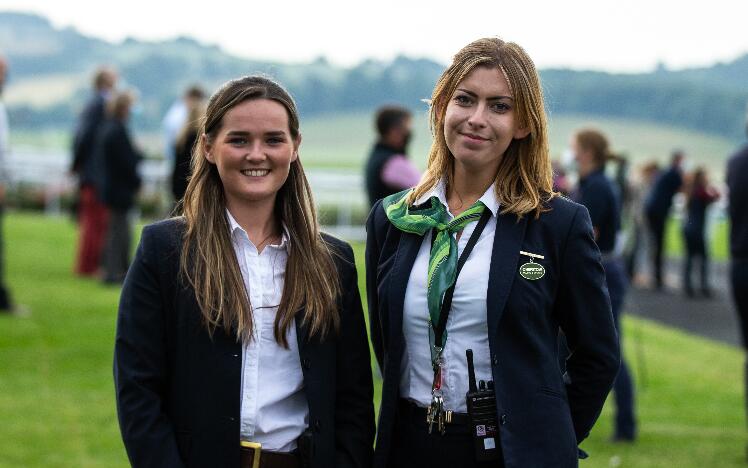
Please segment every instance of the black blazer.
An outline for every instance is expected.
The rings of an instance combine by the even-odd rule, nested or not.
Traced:
[[[549,210],[537,219],[506,214],[498,216],[487,291],[487,319],[493,378],[495,382],[500,441],[506,467],[577,467],[578,443],[587,436],[598,416],[618,371],[619,349],[598,249],[593,240],[592,228],[587,209],[562,197],[549,202]],[[374,206],[367,223],[367,284],[372,344],[384,379],[374,460],[374,467],[388,467],[393,430],[398,418],[400,368],[404,347],[402,320],[405,293],[412,267],[423,238],[397,229],[387,219],[380,201]],[[519,254],[520,250],[543,255],[546,259],[537,261],[545,267],[545,277],[535,281],[525,280],[517,271],[529,259]],[[572,353],[567,362],[569,383],[565,383],[559,368],[557,340],[559,328],[565,332]]]
[[[98,128],[105,118],[105,100],[102,94],[97,92],[87,103],[80,116],[78,124],[73,139],[72,146],[73,160],[71,170],[79,175],[79,184],[83,184],[92,183],[92,171],[91,158]]]
[[[233,334],[217,329],[211,340],[202,323],[193,291],[178,280],[179,257],[184,226],[180,219],[171,219],[148,226],[143,230],[141,241],[122,290],[117,325],[114,366],[117,407],[122,438],[133,467],[238,467],[240,462],[240,404],[242,345]],[[340,333],[325,340],[310,339],[300,319],[296,321],[299,349],[309,410],[309,424],[313,434],[312,467],[370,467],[374,432],[373,397],[370,357],[352,250],[347,244],[329,236],[324,236],[335,255],[342,286]]]
[[[141,184],[141,180],[136,168],[143,156],[134,146],[128,130],[124,122],[116,119],[108,119],[99,127],[92,157],[95,175],[94,180],[100,199],[108,208],[119,211],[127,211],[133,206],[137,192]]]

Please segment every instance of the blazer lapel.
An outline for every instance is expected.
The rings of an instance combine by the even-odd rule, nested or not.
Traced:
[[[489,336],[494,336],[496,332],[508,298],[514,279],[518,273],[520,252],[527,225],[527,215],[518,221],[516,215],[510,214],[498,214],[491,260],[487,293],[487,320]]]

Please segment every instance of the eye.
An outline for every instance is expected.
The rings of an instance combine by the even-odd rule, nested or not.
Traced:
[[[471,104],[472,103],[472,99],[467,95],[463,94],[457,94],[453,99],[455,103],[462,106],[466,106]]]
[[[244,137],[232,137],[227,140],[228,144],[235,146],[242,146],[246,144],[248,140]]]
[[[511,110],[511,106],[506,103],[502,102],[498,102],[491,105],[491,109],[495,112],[499,113],[503,113],[508,111]]]
[[[277,145],[281,144],[285,142],[285,138],[284,138],[280,136],[273,136],[275,137],[270,137],[267,139],[267,143],[271,145]]]

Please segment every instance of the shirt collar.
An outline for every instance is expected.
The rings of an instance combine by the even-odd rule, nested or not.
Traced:
[[[246,232],[238,223],[228,209],[226,209],[226,213],[229,224],[229,231],[232,238],[239,233],[243,233],[247,240],[251,243]],[[290,238],[287,227],[285,223],[281,223],[282,231],[281,244],[272,244],[268,246],[270,247],[284,249],[286,249]]]
[[[419,205],[426,203],[430,198],[434,196],[446,207],[448,207],[446,192],[446,182],[444,179],[440,179],[434,187],[416,200],[414,204]],[[491,212],[493,216],[497,216],[499,211],[500,205],[495,193],[495,184],[491,184],[479,199]]]

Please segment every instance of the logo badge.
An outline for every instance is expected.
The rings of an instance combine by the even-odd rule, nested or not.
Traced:
[[[534,281],[540,279],[544,276],[545,272],[545,268],[541,265],[532,261],[531,261],[520,266],[519,272],[522,277],[528,280]]]

